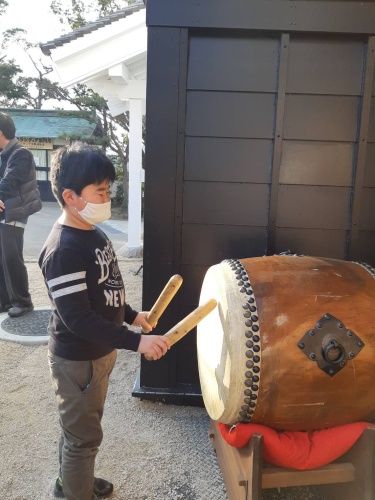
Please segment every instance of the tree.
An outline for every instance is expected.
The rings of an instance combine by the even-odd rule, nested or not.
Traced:
[[[110,113],[106,101],[100,96],[83,85],[76,85],[72,90],[74,97],[72,101],[82,113],[90,110],[95,109],[96,117],[99,117],[103,135],[101,140],[103,148],[110,151],[115,155],[120,175],[117,177],[122,177],[122,191],[118,189],[116,195],[125,209],[127,204],[128,176],[127,170],[128,156],[128,139],[127,135],[129,128],[129,118],[127,113],[114,117]],[[66,7],[66,3],[61,0],[52,0],[51,5],[51,10],[59,18],[62,23],[68,23],[72,29],[76,29],[85,25],[90,21],[107,15],[136,2],[136,0],[70,0],[70,7]]]
[[[120,116],[113,117],[110,113],[105,99],[91,90],[86,85],[80,84],[66,90],[49,78],[53,70],[47,59],[42,56],[39,46],[28,42],[26,31],[15,27],[3,33],[0,49],[5,52],[9,44],[16,44],[23,49],[28,56],[34,69],[34,75],[24,75],[22,70],[13,60],[8,61],[0,57],[0,106],[5,107],[16,107],[41,109],[51,102],[59,109],[67,106],[76,108],[71,111],[72,115],[84,118],[95,125],[95,132],[93,136],[87,137],[80,135],[70,138],[70,140],[81,140],[85,142],[98,145],[108,154],[114,157],[123,178],[123,189],[120,197],[124,205],[127,188],[128,138],[129,117],[127,113]],[[70,0],[71,8],[66,7],[66,3],[61,0],[52,0],[51,9],[59,18],[63,24],[68,23],[72,30],[87,24],[92,19],[107,15],[134,2],[122,0]],[[0,16],[8,4],[6,0],[0,0]]]
[[[108,15],[129,5],[136,2],[136,0],[70,0],[71,6],[67,7],[65,2],[61,0],[52,0],[50,7],[52,12],[57,15],[61,23],[68,23],[72,30],[83,26],[94,19]]]
[[[57,83],[52,81],[46,76],[52,72],[52,67],[48,64],[44,62],[43,58],[39,56],[40,50],[37,44],[33,44],[27,41],[27,33],[24,29],[15,28],[4,31],[1,46],[1,50],[6,52],[10,44],[15,44],[22,48],[29,58],[35,71],[35,76],[25,76],[20,67],[16,65],[14,60],[7,61],[3,57],[3,66],[0,70],[0,79],[3,74],[3,80],[0,80],[0,94],[3,96],[0,100],[1,105],[7,107],[29,107],[35,109],[41,109],[43,105],[49,100],[53,99],[59,101],[68,100],[68,92],[65,92]]]
[[[32,51],[38,46],[27,41],[27,33],[19,28],[5,31],[1,47],[5,51],[10,43],[15,43],[22,47],[30,59],[35,71],[35,76],[24,76],[21,69],[17,66],[4,63],[4,68],[0,68],[0,92],[6,97],[1,104],[10,107],[22,107],[40,109],[47,103],[52,100],[62,103],[68,103],[76,108],[76,111],[71,111],[72,115],[81,117],[96,125],[97,133],[94,137],[85,137],[79,136],[71,137],[71,140],[81,140],[99,145],[105,150],[109,149],[114,154],[118,155],[122,163],[126,164],[127,160],[125,134],[128,130],[128,117],[124,115],[117,117],[112,117],[110,113],[105,99],[100,96],[83,84],[78,84],[69,89],[65,89],[47,77],[53,70],[41,56],[36,57],[36,53]],[[9,77],[13,77],[17,75],[13,85]],[[1,79],[1,69],[3,69],[4,76],[3,81]]]
[[[4,14],[5,11],[7,6],[8,6],[8,2],[5,0],[0,0],[0,15]]]
[[[0,105],[3,107],[14,107],[17,102],[26,98],[28,94],[28,88],[25,84],[21,82],[19,76],[22,72],[21,68],[15,64],[14,60],[8,61],[2,59],[0,62]]]
[[[14,60],[6,60],[6,54],[0,53],[0,106],[11,106],[20,99],[27,97],[27,86],[19,80],[22,69],[16,64]],[[7,0],[0,0],[0,16],[4,14],[8,5]],[[3,39],[0,49],[4,50],[4,43],[5,33]]]

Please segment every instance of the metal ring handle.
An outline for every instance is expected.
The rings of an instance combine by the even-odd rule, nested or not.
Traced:
[[[326,361],[330,363],[335,363],[333,364],[339,363],[344,359],[345,355],[345,348],[335,340],[333,338],[323,349],[323,356]],[[332,356],[332,350],[338,350],[339,352],[338,356],[335,357],[335,359],[331,358],[330,353]]]

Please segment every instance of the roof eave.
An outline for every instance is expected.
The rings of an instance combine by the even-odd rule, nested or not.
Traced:
[[[51,51],[63,45],[86,35],[107,25],[129,16],[145,8],[147,3],[143,0],[142,1],[120,10],[107,16],[102,17],[95,21],[87,24],[55,39],[39,44],[39,46],[44,55],[51,56]]]

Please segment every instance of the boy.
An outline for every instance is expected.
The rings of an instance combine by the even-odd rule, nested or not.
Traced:
[[[94,478],[95,457],[102,439],[101,422],[110,374],[116,359],[116,349],[125,349],[150,354],[155,361],[165,354],[170,346],[168,339],[161,336],[139,334],[128,329],[122,322],[141,327],[144,332],[150,332],[152,327],[146,322],[147,312],[135,312],[125,301],[125,289],[112,245],[104,233],[95,226],[111,216],[109,187],[115,178],[115,171],[112,163],[99,149],[75,143],[61,148],[54,153],[51,165],[51,181],[53,193],[62,207],[63,213],[54,226],[41,252],[39,260],[52,304],[52,313],[48,328],[50,336],[48,355],[53,386],[56,394],[62,432],[60,442],[60,473],[55,485],[54,493],[56,497],[64,497],[70,500],[91,500],[110,497],[114,486],[104,479]]]

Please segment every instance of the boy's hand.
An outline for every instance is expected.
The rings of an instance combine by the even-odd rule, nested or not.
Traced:
[[[170,342],[168,338],[163,336],[151,335],[141,335],[141,340],[137,352],[142,354],[146,354],[154,360],[158,360],[164,355],[165,355],[167,351],[170,347]]]
[[[139,312],[134,321],[131,325],[137,326],[141,326],[142,330],[142,333],[148,333],[152,331],[152,327],[148,324],[147,320],[147,316],[150,313],[142,311],[144,312]]]

